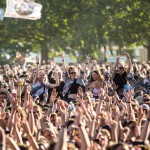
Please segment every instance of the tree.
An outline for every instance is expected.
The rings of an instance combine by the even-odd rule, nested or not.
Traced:
[[[100,56],[101,47],[106,48],[106,45],[110,45],[114,44],[120,47],[127,46],[134,44],[139,45],[143,45],[149,49],[150,49],[150,36],[149,28],[150,24],[149,13],[150,15],[150,8],[149,1],[145,0],[144,1],[134,0],[129,1],[125,0],[112,0],[114,1],[106,0],[93,0],[95,1],[87,0],[79,0],[73,1],[67,0],[63,1],[57,0],[36,0],[36,2],[41,3],[43,6],[41,19],[35,21],[18,19],[8,18],[4,18],[4,20],[0,22],[0,28],[3,30],[0,30],[0,47],[1,51],[11,55],[12,60],[15,56],[14,52],[18,51],[26,53],[31,52],[29,51],[41,52],[42,60],[47,60],[55,55],[61,51],[65,51],[67,54],[71,54],[75,55],[77,51],[79,53],[78,60],[80,61],[85,58],[85,54],[90,54],[93,60],[98,58],[98,53]],[[3,9],[5,6],[5,1],[0,1],[0,5]],[[149,51],[150,56],[150,50]]]
[[[110,41],[112,41],[116,43],[117,45],[122,46],[128,46],[134,44],[138,45],[136,46],[142,45],[147,48],[148,52],[148,60],[150,60],[150,16],[149,17],[150,11],[150,2],[145,0],[143,1],[138,0],[134,1],[134,0],[129,1],[125,0],[121,1],[120,0],[116,0],[109,4],[108,10],[110,14],[109,19],[111,21],[113,28],[112,27],[109,31],[109,35]]]

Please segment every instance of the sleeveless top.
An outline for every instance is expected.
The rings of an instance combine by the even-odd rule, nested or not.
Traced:
[[[102,88],[93,88],[93,92],[92,90],[93,96],[99,96],[99,95],[102,90]]]

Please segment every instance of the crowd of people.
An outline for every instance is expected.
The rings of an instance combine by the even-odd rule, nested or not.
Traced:
[[[85,150],[150,150],[150,65],[148,62],[140,63],[132,63],[129,53],[125,53],[127,60],[127,64],[118,57],[116,59],[116,63],[112,64],[107,62],[98,64],[96,60],[91,60],[89,56],[86,57],[85,62],[72,64],[66,64],[63,52],[61,55],[62,60],[62,64],[57,64],[52,61],[48,64],[40,64],[40,60],[38,56],[36,56],[34,64],[27,64],[22,66],[18,64],[9,64],[1,66],[0,71],[0,150]]]

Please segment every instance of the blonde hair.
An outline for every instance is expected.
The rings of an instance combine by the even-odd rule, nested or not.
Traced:
[[[69,75],[71,71],[71,70],[75,70],[78,75],[78,71],[76,67],[74,66],[70,66],[68,70]]]
[[[125,62],[123,60],[119,60],[118,62],[118,66],[120,63],[124,68],[125,66]]]

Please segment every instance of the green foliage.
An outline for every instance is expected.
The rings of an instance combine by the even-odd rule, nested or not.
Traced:
[[[4,20],[0,22],[0,50],[5,53],[10,55],[12,59],[14,59],[16,51],[27,53],[31,51],[37,52],[41,51],[42,59],[45,59],[47,61],[48,58],[52,58],[56,55],[57,56],[61,51],[65,51],[68,54],[75,56],[77,51],[79,53],[78,62],[84,59],[86,54],[90,55],[92,59],[98,59],[100,52],[101,47],[108,45],[110,46],[110,50],[113,45],[117,45],[120,47],[129,46],[133,44],[139,45],[143,45],[148,48],[150,44],[150,3],[146,0],[142,1],[138,0],[112,0],[114,1],[106,0],[77,0],[73,1],[67,0],[36,0],[36,2],[41,3],[43,6],[41,19],[35,21],[19,19],[9,18],[4,18]],[[0,1],[0,7],[5,8],[5,1]]]

